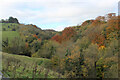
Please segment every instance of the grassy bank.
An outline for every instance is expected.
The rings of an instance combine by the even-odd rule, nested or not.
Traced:
[[[48,68],[50,61],[49,59],[39,58],[32,58],[25,56],[16,55],[4,53],[2,53],[3,57],[2,55],[3,63],[3,73],[6,73],[9,77],[14,78],[12,77],[18,78],[16,77],[23,78],[54,78],[61,77],[59,73],[58,75],[58,73],[53,71]]]

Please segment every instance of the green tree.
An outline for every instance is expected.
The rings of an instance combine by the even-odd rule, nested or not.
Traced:
[[[9,17],[8,22],[11,23],[19,23],[17,19],[18,18]]]
[[[88,69],[88,77],[93,77],[93,78],[97,77],[96,68],[96,64],[99,58],[98,55],[99,55],[98,52],[98,45],[96,44],[93,44],[89,45],[89,47],[85,50],[84,51],[84,55],[87,66],[89,66]]]
[[[53,54],[54,56],[56,52],[56,49],[57,45],[55,41],[48,41],[46,40],[41,48],[38,50],[37,55],[40,57],[44,58],[48,58],[48,59],[52,58]]]

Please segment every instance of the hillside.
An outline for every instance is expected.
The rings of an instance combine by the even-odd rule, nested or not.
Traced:
[[[18,78],[16,77],[23,78],[27,78],[25,77],[30,78],[32,78],[34,76],[36,78],[47,78],[45,77],[50,78],[58,78],[56,77],[60,75],[56,72],[52,71],[48,69],[47,64],[50,63],[50,60],[42,58],[33,58],[25,56],[15,55],[6,53],[2,53],[3,61],[2,65],[3,67],[3,72],[4,76],[9,77],[13,77]],[[36,72],[35,72],[33,76],[33,70],[35,70],[36,68]]]
[[[59,78],[61,75],[65,78],[112,78],[116,78],[118,77],[118,73],[120,70],[118,70],[118,59],[119,47],[118,43],[120,36],[119,37],[119,32],[120,28],[118,23],[119,21],[119,16],[116,16],[115,13],[110,13],[104,16],[99,16],[96,18],[91,20],[87,20],[80,25],[70,27],[66,27],[63,31],[59,32],[52,30],[43,30],[35,25],[31,24],[26,25],[24,24],[7,22],[1,23],[3,25],[2,30],[3,36],[2,34],[3,39],[2,44],[3,52],[10,53],[5,55],[6,57],[8,56],[12,57],[14,53],[16,57],[15,59],[21,63],[26,64],[25,62],[29,60],[32,62],[28,63],[31,64],[34,59],[38,60],[38,62],[41,62],[41,58],[50,61],[45,64],[49,66],[48,67],[44,66],[42,67],[46,67],[46,69],[53,71],[59,74]],[[15,61],[16,60],[6,60],[11,63]],[[15,71],[22,72],[21,68]],[[9,74],[9,70],[4,70],[5,72]],[[9,64],[3,67],[3,68],[8,67]],[[31,77],[35,77],[36,76],[28,75]],[[32,72],[28,68],[28,72]],[[35,69],[34,67],[35,71],[36,73],[36,67]],[[16,77],[12,75],[11,77]],[[21,56],[25,56],[24,58]],[[25,57],[28,56],[30,57]],[[4,56],[3,59],[5,58]],[[34,75],[34,70],[33,73]],[[42,76],[37,76],[40,77]]]

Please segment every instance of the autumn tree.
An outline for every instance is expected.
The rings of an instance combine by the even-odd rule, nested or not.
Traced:
[[[83,22],[82,25],[83,26],[85,26],[90,24],[95,20],[87,20]]]
[[[62,40],[64,41],[68,40],[76,34],[76,33],[75,29],[71,27],[69,27],[65,28],[62,32]]]
[[[99,16],[95,19],[101,21],[105,21],[105,17],[103,16]]]
[[[62,42],[61,38],[63,38],[59,35],[57,34],[51,38],[51,40],[55,40],[57,42],[61,43]]]
[[[98,55],[99,55],[98,52],[98,45],[96,44],[93,44],[89,45],[89,47],[85,50],[84,50],[85,64],[87,65],[88,69],[88,77],[95,78],[97,77],[96,67],[97,65],[96,64],[99,58]]]
[[[56,42],[49,40],[51,41],[48,41],[44,42],[44,43],[40,49],[39,48],[37,52],[36,52],[38,56],[39,57],[51,59],[54,54],[55,56],[56,50],[57,45],[58,47],[57,43],[54,43]]]
[[[51,38],[51,39],[56,41],[60,43],[64,42],[65,41],[70,40],[74,35],[75,37],[76,32],[74,28],[70,27],[68,27],[63,30],[61,35],[56,35]]]

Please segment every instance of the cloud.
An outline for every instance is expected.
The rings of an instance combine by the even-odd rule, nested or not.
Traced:
[[[53,23],[52,24],[60,23],[57,25],[53,25],[53,30],[56,26],[56,30],[58,29],[60,30],[64,28],[59,29],[59,26],[65,27],[67,23],[67,25],[72,25],[76,24],[76,25],[82,22],[87,19],[91,19],[96,17],[102,15],[106,14],[110,12],[116,12],[117,14],[117,5],[119,0],[99,0],[101,1],[95,0],[84,0],[86,1],[80,0],[0,0],[0,18],[4,18],[5,19],[9,17],[9,16],[13,16],[18,18],[19,19],[21,23],[32,23],[38,25],[42,25],[39,27],[44,28],[46,27],[44,25],[48,26],[48,27],[45,28],[49,28],[49,25],[49,24]],[[51,26],[50,27],[51,29]]]

